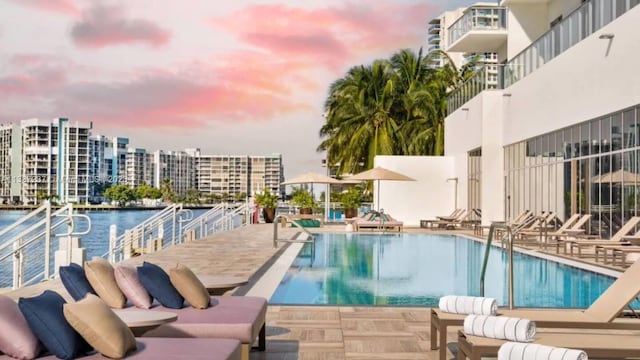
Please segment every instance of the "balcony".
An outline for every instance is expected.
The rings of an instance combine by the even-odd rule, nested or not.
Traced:
[[[447,106],[448,114],[450,114],[481,92],[485,90],[498,89],[504,89],[503,76],[503,65],[492,64],[483,66],[479,69],[459,87],[448,96],[448,104]]]
[[[431,34],[439,34],[441,30],[441,26],[439,22],[438,24],[431,24],[428,28],[428,33]]]
[[[449,39],[447,51],[452,52],[482,52],[495,51],[507,42],[507,20],[506,8],[500,7],[472,7],[467,9],[464,15],[455,22],[452,26],[448,28]]]
[[[441,39],[439,34],[435,34],[437,35],[429,35],[427,39],[429,44],[439,44]]]
[[[457,89],[448,96],[448,115],[453,112],[480,92],[487,89],[502,89],[508,87],[532,73],[574,45],[596,32],[640,3],[638,0],[629,1],[625,0],[590,0],[585,2],[565,18],[532,43],[519,54],[515,56],[504,65],[490,65],[497,70],[497,74],[491,74],[489,67],[482,68]]]

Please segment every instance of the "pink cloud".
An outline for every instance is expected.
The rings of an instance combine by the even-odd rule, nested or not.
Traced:
[[[323,65],[329,69],[343,68],[349,64],[354,58],[363,53],[374,53],[391,48],[415,47],[423,42],[425,20],[434,9],[428,4],[407,5],[390,1],[381,1],[376,3],[350,4],[339,7],[312,9],[297,8],[280,4],[254,5],[248,6],[223,17],[213,19],[212,24],[238,36],[243,42],[265,50],[272,56],[290,57],[312,59],[317,64]]]
[[[113,6],[105,6],[98,4],[84,13],[81,21],[73,25],[71,32],[71,36],[75,44],[81,47],[97,48],[115,45],[119,45],[135,43],[142,43],[156,47],[164,45],[168,42],[171,36],[170,32],[150,21],[141,19],[127,19],[122,8]]]
[[[14,3],[18,4],[32,7],[47,11],[55,12],[67,15],[75,15],[79,14],[79,10],[74,1],[72,0],[13,0]]]

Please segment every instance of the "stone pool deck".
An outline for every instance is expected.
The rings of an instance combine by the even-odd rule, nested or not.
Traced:
[[[267,314],[267,350],[263,352],[251,352],[251,359],[311,359],[315,360],[336,359],[407,359],[437,359],[438,352],[429,349],[429,308],[423,307],[399,308],[395,307],[335,306],[269,306]],[[236,290],[239,294],[250,293],[263,285],[274,269],[270,268],[287,249],[300,245],[281,243],[277,249],[272,247],[273,224],[260,224],[249,226],[194,242],[175,246],[152,254],[146,254],[126,261],[133,264],[139,264],[146,260],[168,268],[179,262],[184,263],[199,274],[233,276],[249,279],[249,284]],[[14,298],[39,294],[45,289],[54,289],[69,298],[58,279],[4,294]],[[291,238],[298,232],[294,228],[278,228],[280,238]],[[344,226],[323,226],[313,231],[342,231]],[[405,232],[438,233],[430,230],[406,228]],[[450,328],[449,340],[455,339],[456,328]],[[444,231],[448,234],[457,233],[471,234],[472,231]]]

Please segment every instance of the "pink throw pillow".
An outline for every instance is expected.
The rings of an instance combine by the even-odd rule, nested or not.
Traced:
[[[130,265],[124,264],[119,264],[114,267],[114,273],[117,285],[130,302],[135,306],[139,308],[148,309],[151,307],[152,299],[150,295],[139,280],[136,268]]]
[[[41,350],[37,337],[33,334],[17,304],[14,300],[5,296],[0,296],[0,351],[5,354],[18,359],[35,359]]]

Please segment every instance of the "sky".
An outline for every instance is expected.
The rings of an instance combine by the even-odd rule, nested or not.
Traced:
[[[324,154],[315,151],[321,140],[318,133],[324,122],[323,107],[331,83],[340,78],[353,66],[371,63],[374,59],[387,58],[400,49],[426,47],[427,22],[443,11],[470,4],[470,0],[289,0],[285,1],[251,0],[220,1],[204,0],[169,1],[147,0],[123,1],[101,0],[0,0],[0,125],[31,118],[50,119],[65,117],[83,124],[93,123],[93,134],[129,137],[131,146],[153,151],[199,148],[206,154],[261,155],[282,153],[287,179],[309,171],[322,172],[321,164]]]

